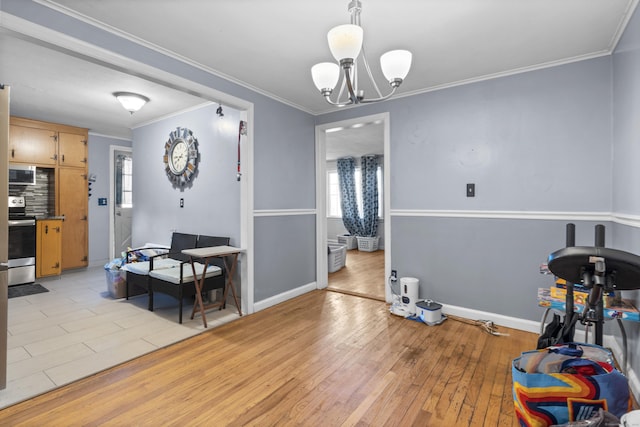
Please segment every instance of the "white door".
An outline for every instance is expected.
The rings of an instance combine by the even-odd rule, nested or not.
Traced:
[[[131,235],[132,237],[131,226],[133,201],[132,172],[133,161],[132,160],[132,153],[130,149],[117,149],[113,151],[113,180],[112,184],[113,192],[112,202],[113,212],[113,256],[118,257],[130,247],[132,243]]]

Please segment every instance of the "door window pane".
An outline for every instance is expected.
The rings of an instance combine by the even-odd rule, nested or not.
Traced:
[[[115,179],[116,183],[116,189],[115,193],[116,201],[116,207],[121,208],[132,208],[132,158],[129,156],[117,155],[116,170],[116,175]]]

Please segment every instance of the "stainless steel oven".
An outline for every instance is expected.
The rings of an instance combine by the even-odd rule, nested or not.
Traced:
[[[9,197],[8,246],[8,282],[9,286],[26,283],[35,282],[36,237],[36,224],[35,217],[29,217],[25,215],[25,204],[24,197],[15,197]]]

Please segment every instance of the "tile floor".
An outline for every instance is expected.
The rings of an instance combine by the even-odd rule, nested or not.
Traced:
[[[143,295],[128,300],[111,298],[108,292],[105,271],[101,266],[80,271],[65,273],[59,278],[40,279],[36,282],[47,288],[50,292],[8,299],[8,347],[7,388],[0,391],[0,408],[16,403],[197,334],[205,330],[200,316],[196,315],[194,320],[189,320],[193,304],[185,299],[182,326],[178,322],[178,303],[172,297],[160,294],[154,295],[154,313],[146,310],[147,296]],[[234,305],[227,304],[226,310],[211,310],[206,313],[209,329],[239,318]]]

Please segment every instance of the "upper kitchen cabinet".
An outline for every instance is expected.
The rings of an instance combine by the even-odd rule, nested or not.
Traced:
[[[11,124],[10,127],[9,150],[9,162],[24,163],[31,165],[37,165],[54,166],[57,161],[57,134],[54,130],[34,128]]]
[[[84,168],[87,163],[87,135],[62,132],[60,132],[58,136],[59,140],[58,147],[59,154],[58,163],[61,166],[76,167]]]
[[[10,122],[9,145],[9,161],[15,163],[21,163],[43,167],[65,166],[86,168],[87,162],[87,150],[88,130],[82,128],[15,117],[11,117]]]

